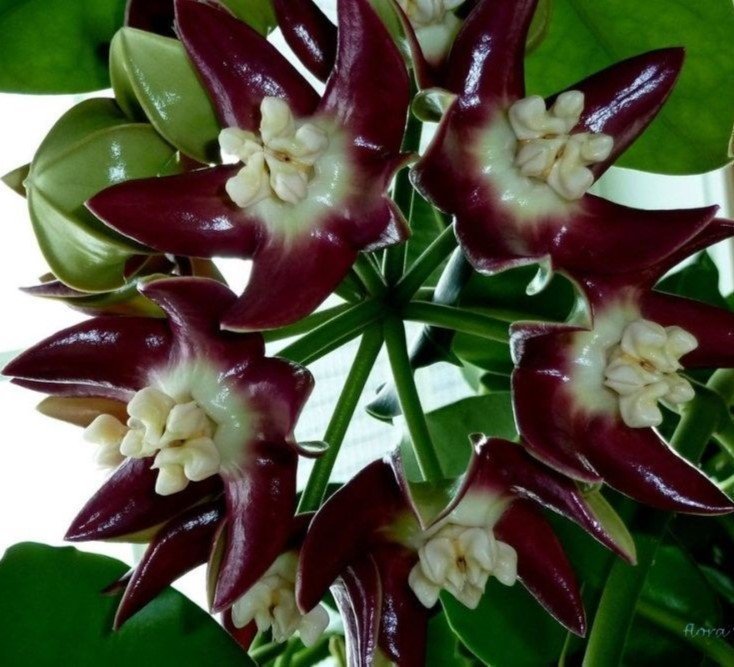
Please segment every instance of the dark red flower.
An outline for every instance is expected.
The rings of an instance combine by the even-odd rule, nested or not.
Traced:
[[[222,317],[224,328],[241,331],[265,329],[288,324],[308,314],[328,296],[345,276],[360,251],[374,250],[403,239],[408,231],[401,213],[385,193],[394,173],[405,162],[400,150],[409,102],[409,80],[401,55],[367,0],[340,0],[337,62],[321,100],[309,84],[267,40],[228,13],[198,0],[176,0],[176,29],[213,102],[223,129],[220,139],[223,152],[238,162],[168,177],[126,182],[96,195],[89,203],[90,210],[113,228],[159,251],[194,257],[228,256],[253,259],[252,276],[244,293]]]

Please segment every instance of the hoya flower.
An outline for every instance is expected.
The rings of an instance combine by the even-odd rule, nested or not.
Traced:
[[[167,314],[168,320],[131,317],[98,317],[61,331],[23,353],[3,371],[21,385],[65,399],[111,399],[118,408],[98,415],[86,429],[86,437],[100,444],[103,460],[123,459],[120,466],[75,519],[66,537],[75,540],[118,538],[147,531],[223,489],[226,505],[226,533],[213,604],[215,610],[221,610],[245,592],[266,570],[285,545],[295,502],[295,476],[299,449],[293,438],[293,427],[314,383],[307,370],[284,360],[265,357],[261,335],[236,335],[220,331],[219,321],[237,297],[221,284],[208,279],[180,278],[147,282],[140,290]]]
[[[457,237],[475,269],[490,274],[521,264],[543,261],[560,270],[601,267],[613,274],[621,263],[630,270],[630,243],[634,243],[636,268],[644,268],[693,236],[713,216],[713,209],[682,211],[644,211],[624,207],[587,193],[590,187],[655,117],[671,91],[682,65],[683,49],[671,48],[649,52],[614,65],[545,100],[524,90],[524,41],[538,0],[481,0],[464,24],[454,44],[447,68],[447,88],[456,96],[445,114],[430,146],[411,174],[416,188],[436,206],[455,216]]]
[[[373,250],[400,240],[407,232],[404,219],[385,193],[394,173],[405,161],[399,152],[409,104],[409,78],[401,56],[367,0],[340,0],[339,7],[340,35],[336,65],[321,99],[301,75],[263,37],[225,11],[196,0],[176,0],[176,29],[212,100],[222,126],[219,140],[223,154],[234,163],[197,170],[182,175],[126,182],[122,187],[111,187],[91,199],[88,207],[109,226],[148,246],[163,252],[196,257],[227,256],[253,259],[252,276],[243,294],[221,318],[227,330],[258,330],[284,325],[307,315],[337,287],[361,251]]]
[[[613,276],[577,271],[572,276],[582,287],[590,306],[590,325],[516,323],[512,328],[512,347],[516,366],[512,381],[517,425],[527,447],[537,457],[563,473],[591,483],[604,482],[636,500],[662,509],[700,514],[717,514],[732,511],[734,504],[702,472],[671,449],[656,429],[663,421],[661,405],[679,411],[696,395],[686,372],[698,368],[734,367],[734,314],[709,305],[656,291],[652,288],[662,275],[683,258],[714,242],[734,235],[734,222],[716,219],[676,252],[643,271],[634,270]]]
[[[422,488],[409,489],[397,459],[377,461],[367,467],[328,500],[312,521],[302,550],[297,585],[297,599],[301,609],[312,609],[335,581],[334,593],[345,620],[352,665],[371,665],[378,653],[401,665],[424,665],[426,622],[443,589],[471,609],[477,606],[490,576],[509,586],[519,580],[553,616],[579,635],[585,632],[585,617],[574,574],[560,544],[539,508],[539,503],[575,521],[604,544],[633,561],[635,548],[621,523],[597,494],[594,509],[574,483],[539,463],[513,442],[476,436],[474,456],[454,498],[439,502]]]
[[[443,80],[444,67],[453,42],[463,22],[463,16],[476,4],[476,0],[394,0],[385,4],[392,6],[403,29],[417,78],[421,87],[426,88],[437,85]],[[313,0],[273,0],[279,25],[288,44],[308,69],[317,77],[325,81],[335,63],[337,30]]]

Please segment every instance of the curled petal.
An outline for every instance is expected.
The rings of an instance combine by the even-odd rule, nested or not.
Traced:
[[[290,538],[296,498],[296,477],[297,455],[286,443],[256,442],[247,447],[240,469],[222,472],[227,507],[224,550],[218,572],[212,609],[217,612],[228,608],[259,579],[283,550]]]
[[[242,628],[237,628],[234,623],[232,617],[231,608],[222,613],[222,623],[224,627],[240,646],[246,651],[248,651],[258,631],[254,620]]]
[[[221,483],[218,477],[212,477],[201,482],[191,483],[183,490],[173,495],[163,496],[155,493],[156,470],[151,470],[152,459],[127,459],[88,502],[73,521],[64,538],[70,541],[83,541],[119,538],[130,536],[149,530],[175,517],[203,499],[221,494]]]
[[[257,221],[249,217],[226,194],[225,183],[239,171],[235,165],[203,169],[173,176],[127,181],[102,191],[87,203],[88,208],[107,225],[149,247],[174,254],[195,257],[246,257],[254,250],[260,234]]]
[[[196,506],[167,523],[154,537],[130,578],[118,607],[113,628],[118,628],[174,581],[196,567],[206,562],[211,551],[216,530],[224,515],[223,503],[221,501]]]
[[[326,80],[331,72],[336,58],[337,42],[337,29],[323,13],[313,0],[273,0],[273,5],[279,25],[286,42],[309,71],[322,81]]]
[[[348,664],[357,667],[372,667],[378,642],[381,614],[383,606],[382,584],[376,563],[370,555],[366,555],[354,564],[345,568],[331,589],[345,627],[346,647],[349,660]]]
[[[450,90],[462,96],[462,104],[472,108],[492,101],[496,104],[524,97],[524,51],[530,25],[538,0],[480,0],[464,23],[453,45],[448,65],[447,86]]]
[[[410,82],[403,58],[384,25],[367,0],[338,0],[338,41],[336,63],[329,80],[319,109],[336,117],[339,122],[350,129],[358,150],[382,157],[399,152],[405,127],[410,99]],[[375,72],[381,73],[377,78]]]
[[[112,399],[95,397],[85,397],[49,396],[37,405],[37,410],[43,415],[85,428],[90,425],[100,414],[108,414],[113,416],[123,423],[128,419],[127,404],[122,401]]]
[[[171,335],[164,321],[147,318],[102,316],[64,329],[27,350],[8,364],[3,371],[5,375],[35,384],[45,391],[67,395],[63,388],[72,387],[70,394],[78,393],[72,388],[79,385],[79,395],[97,395],[126,400],[144,384],[149,369],[166,362],[169,354]],[[59,392],[52,390],[58,384]]]
[[[247,130],[257,130],[260,118],[259,107],[264,96],[278,97],[286,101],[298,116],[311,115],[318,103],[318,96],[310,85],[277,50],[273,45],[246,24],[221,9],[197,0],[176,0],[176,29],[210,96],[223,127],[237,127]]]
[[[330,586],[350,564],[357,562],[364,554],[380,529],[389,525],[401,511],[407,510],[408,506],[396,481],[392,466],[388,461],[378,460],[366,467],[330,498],[317,513],[306,536],[301,553],[296,588],[296,595],[299,607],[303,610],[309,610],[318,604]]]
[[[573,633],[582,636],[586,633],[586,618],[577,582],[572,567],[551,527],[529,501],[519,499],[506,511],[494,529],[497,538],[513,547],[518,554],[518,579],[546,610]]]

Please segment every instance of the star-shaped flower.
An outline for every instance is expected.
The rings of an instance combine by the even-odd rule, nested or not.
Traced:
[[[336,66],[321,98],[281,54],[267,40],[228,13],[198,0],[176,0],[176,29],[213,102],[222,127],[220,143],[224,156],[234,162],[175,176],[127,182],[96,195],[87,205],[105,223],[139,242],[163,252],[196,257],[227,256],[253,259],[252,275],[243,295],[223,316],[222,325],[229,330],[260,330],[288,324],[310,313],[339,285],[360,252],[381,248],[407,236],[405,220],[385,192],[395,172],[406,160],[399,152],[409,105],[409,80],[401,55],[367,0],[341,0],[339,4],[339,35]]]

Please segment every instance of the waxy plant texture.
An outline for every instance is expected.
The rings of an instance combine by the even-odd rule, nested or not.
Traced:
[[[38,407],[44,414],[82,426],[109,477],[69,526],[67,540],[125,540],[149,543],[138,565],[106,590],[121,594],[113,626],[117,629],[183,574],[207,562],[210,606],[243,649],[328,647],[354,665],[425,665],[432,618],[459,604],[467,615],[491,599],[488,582],[524,587],[566,630],[583,637],[589,628],[579,579],[563,544],[569,520],[627,564],[637,562],[635,538],[622,521],[649,510],[718,516],[734,511],[732,499],[696,464],[710,435],[677,451],[663,435],[676,414],[694,422],[701,395],[712,393],[698,369],[734,369],[734,314],[727,309],[659,291],[660,280],[681,262],[734,234],[734,222],[717,217],[716,208],[652,211],[629,208],[590,193],[590,188],[660,113],[684,64],[683,48],[665,48],[627,58],[545,99],[526,88],[523,66],[537,0],[338,0],[335,26],[311,0],[274,0],[272,8],[288,45],[322,85],[321,93],[263,36],[220,3],[209,0],[131,1],[111,62],[116,101],[85,102],[54,130],[46,146],[126,124],[119,107],[136,110],[155,144],[170,153],[164,166],[119,163],[103,186],[87,188],[82,214],[91,228],[85,271],[92,281],[117,261],[118,277],[88,290],[49,258],[54,273],[29,292],[66,301],[95,316],[51,336],[17,356],[3,371],[17,384],[49,395]],[[416,388],[403,319],[466,334],[511,352],[513,368],[508,383],[516,427],[515,441],[496,436],[493,414],[485,414],[482,434],[456,424],[463,447],[435,438]],[[400,447],[367,466],[340,488],[327,484],[372,367],[385,344],[396,398],[392,414],[403,414],[407,435]],[[458,305],[462,288],[475,272],[499,280],[530,263],[539,266],[536,293],[557,273],[573,288],[576,304],[565,321],[503,321]],[[315,383],[306,365],[359,336],[360,346],[322,443],[298,443],[293,431]],[[135,61],[137,47],[173,62],[177,76],[166,91],[149,92],[153,58]],[[211,260],[227,257],[253,260],[248,284],[228,286]],[[50,222],[40,213],[32,176],[44,167],[41,147],[26,185],[39,239]],[[180,130],[197,137],[211,125],[216,159],[205,161]],[[409,262],[411,244],[419,242],[419,207],[432,209],[430,237]],[[297,495],[296,472],[301,456],[317,459],[305,490]],[[272,357],[265,343],[301,336]],[[431,135],[417,118],[429,109],[437,123]],[[435,271],[446,269],[435,292]]]

